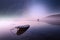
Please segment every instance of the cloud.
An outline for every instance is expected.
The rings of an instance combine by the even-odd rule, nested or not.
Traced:
[[[15,11],[16,13],[19,9],[20,11],[21,12],[22,12],[25,7],[26,3],[26,0],[0,0],[0,15],[6,15],[15,14]],[[18,13],[17,12],[17,14],[18,14]],[[21,14],[22,13],[20,13],[20,14]]]

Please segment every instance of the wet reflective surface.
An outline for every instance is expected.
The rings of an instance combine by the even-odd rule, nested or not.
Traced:
[[[57,40],[60,39],[60,26],[56,25],[47,24],[47,23],[44,24],[44,23],[40,23],[43,24],[43,25],[39,25],[39,22],[37,26],[33,26],[31,25],[31,27],[24,33],[22,35],[18,36],[14,34],[11,33],[9,29],[8,32],[4,35],[0,37],[1,40],[53,40],[55,39]],[[43,26],[43,25],[45,25]]]

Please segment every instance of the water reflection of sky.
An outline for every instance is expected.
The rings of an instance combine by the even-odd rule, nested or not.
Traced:
[[[0,25],[1,26],[3,27],[0,27],[0,33],[1,31],[0,35],[2,35],[0,37],[2,40],[7,39],[5,40],[9,39],[7,40],[14,40],[12,39],[17,40],[17,39],[24,40],[31,40],[29,39],[33,40],[32,39],[38,40],[37,39],[39,40],[45,38],[52,37],[52,35],[54,39],[57,35],[58,36],[60,29],[60,27],[57,25],[52,25],[47,23],[41,22],[37,22],[36,20],[34,21],[23,21],[25,20],[19,21],[15,20],[15,21],[8,20],[7,22],[6,20],[4,24],[6,25]],[[24,24],[30,24],[30,28],[23,34],[20,36],[18,36],[10,32],[10,29],[14,27],[20,25],[24,25],[22,24],[26,25]],[[1,20],[1,22],[2,22],[2,21]],[[9,21],[11,22],[8,22]],[[7,26],[7,24],[8,24],[8,25]],[[13,30],[13,32],[14,32],[14,31]],[[55,36],[55,37],[54,38],[54,36]],[[4,38],[5,39],[3,39],[3,38]]]

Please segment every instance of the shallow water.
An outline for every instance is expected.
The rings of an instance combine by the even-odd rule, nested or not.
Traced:
[[[13,34],[10,29],[15,27],[15,25],[10,25],[9,27],[9,25],[4,27],[4,28],[0,30],[1,34],[0,32],[0,40],[48,40],[46,39],[50,40],[49,39],[51,40],[56,39],[56,40],[60,39],[60,26],[58,25],[52,25],[47,23],[41,22],[27,22],[30,24],[30,28],[24,33],[23,34],[18,36],[15,34],[16,30],[13,31]],[[17,26],[20,24],[16,25]],[[32,24],[31,25],[31,23],[32,23]],[[1,26],[1,28],[2,28],[2,27]]]

